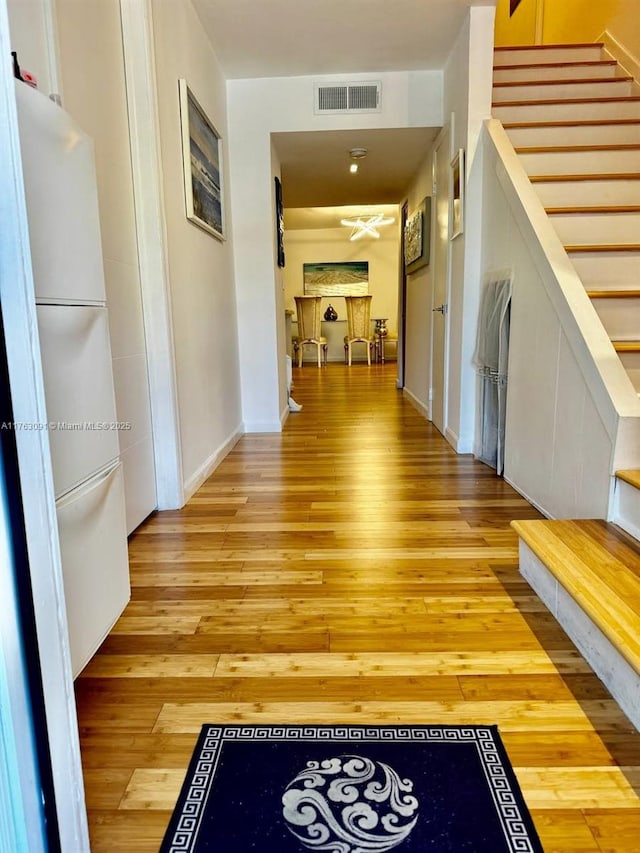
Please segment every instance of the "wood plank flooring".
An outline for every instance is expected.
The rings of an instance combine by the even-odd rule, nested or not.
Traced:
[[[130,539],[133,600],[75,686],[93,853],[149,853],[157,851],[202,722],[334,723],[497,723],[547,851],[638,852],[640,832],[640,737],[518,572],[518,541],[509,521],[539,517],[535,510],[489,469],[469,456],[457,456],[436,430],[405,401],[395,386],[395,363],[294,369],[294,396],[304,409],[290,416],[282,434],[246,435],[183,510],[155,514]]]

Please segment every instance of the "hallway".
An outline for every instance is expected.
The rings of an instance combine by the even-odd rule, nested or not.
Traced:
[[[346,367],[335,363],[321,370],[311,366],[294,370],[294,397],[304,408],[289,417],[283,433],[245,435],[184,510],[154,514],[130,539],[132,599],[121,619],[75,685],[93,852],[151,853],[157,851],[202,722],[497,723],[547,851],[637,851],[640,832],[640,738],[518,572],[517,538],[508,525],[513,518],[536,518],[537,512],[487,467],[455,452],[395,388],[396,364]]]

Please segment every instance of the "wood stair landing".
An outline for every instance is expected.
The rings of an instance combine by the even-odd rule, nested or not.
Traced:
[[[535,520],[531,521],[513,521],[511,525],[520,537],[520,571],[568,634],[636,727],[640,730],[640,546],[614,525],[600,520],[577,520],[557,521]]]

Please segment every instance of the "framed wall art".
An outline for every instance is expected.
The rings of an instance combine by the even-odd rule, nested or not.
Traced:
[[[450,240],[454,239],[463,233],[464,221],[464,149],[460,149],[452,160],[450,166]]]
[[[221,240],[225,239],[222,175],[223,170],[221,137],[192,93],[184,79],[179,79],[179,91],[186,211],[187,219]]]
[[[275,206],[276,228],[277,263],[279,267],[285,267],[284,236],[284,219],[282,193],[282,185],[279,178],[275,176]]]
[[[303,263],[303,272],[304,294],[318,296],[349,296],[366,295],[368,291],[368,261],[350,261],[345,262]]]
[[[410,274],[430,263],[431,213],[431,197],[424,197],[418,208],[406,221],[403,238],[403,246],[405,271]]]

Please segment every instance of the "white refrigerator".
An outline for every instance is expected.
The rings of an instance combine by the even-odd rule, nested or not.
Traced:
[[[116,414],[100,232],[93,143],[68,114],[40,92],[16,80],[16,94],[47,413],[69,633],[74,678],[85,667],[122,612],[130,597],[123,479]]]

